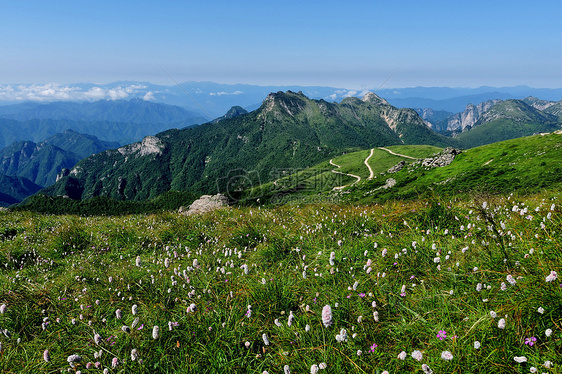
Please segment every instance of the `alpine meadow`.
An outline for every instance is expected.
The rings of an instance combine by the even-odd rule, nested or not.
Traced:
[[[229,374],[562,374],[562,22],[562,3],[547,1],[450,2],[441,0],[384,2],[319,0],[295,1],[98,1],[94,2],[24,0],[1,3],[0,104],[0,374],[165,374],[188,373]]]

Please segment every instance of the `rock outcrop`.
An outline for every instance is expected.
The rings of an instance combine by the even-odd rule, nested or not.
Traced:
[[[389,169],[388,169],[387,173],[396,173],[403,169],[406,165],[406,161],[401,161],[394,166]]]
[[[199,198],[192,203],[188,208],[182,207],[179,209],[179,213],[187,215],[201,214],[205,213],[221,208],[228,206],[228,199],[225,195],[221,194],[215,195],[204,195]]]
[[[442,167],[446,166],[452,163],[455,157],[463,151],[452,147],[446,147],[443,151],[436,155],[432,157],[426,158],[413,163],[414,166],[419,166],[427,168],[431,168]]]

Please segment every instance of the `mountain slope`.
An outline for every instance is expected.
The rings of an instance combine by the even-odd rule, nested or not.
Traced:
[[[367,94],[363,99],[349,98],[338,104],[309,99],[305,95],[288,91],[270,94],[258,110],[232,118],[183,130],[171,130],[146,138],[141,142],[90,157],[82,161],[54,186],[45,190],[47,194],[86,198],[102,195],[120,199],[145,200],[168,190],[189,190],[209,193],[245,187],[250,185],[274,179],[281,168],[294,170],[307,167],[349,150],[396,144],[425,144],[444,145],[447,139],[431,131],[414,110],[396,109],[374,94]]]
[[[0,174],[0,206],[5,207],[13,204],[18,203],[27,197],[37,193],[42,187],[33,183],[29,180],[21,177],[7,176],[3,174]]]
[[[462,133],[456,138],[462,148],[469,148],[524,136],[528,136],[537,133],[543,133],[555,131],[561,127],[557,117],[554,115],[546,113],[531,106],[520,100],[508,100],[495,104],[482,114],[471,129]]]
[[[82,134],[72,130],[67,130],[62,133],[58,133],[49,138],[44,141],[46,143],[74,153],[78,155],[82,158],[110,149],[118,148],[120,144],[116,142],[111,142],[103,141],[92,135]]]
[[[71,168],[82,158],[78,155],[46,143],[41,143],[37,144],[31,141],[15,142],[10,146],[5,148],[0,151],[0,173],[10,175],[24,177],[41,186],[47,186],[53,184],[56,180],[57,174],[64,168]]]
[[[119,143],[104,142],[91,135],[81,134],[71,130],[67,130],[63,133],[56,134],[43,142],[37,143],[30,141],[16,142],[0,151],[0,173],[24,177],[41,186],[48,186],[55,183],[57,174],[65,168],[72,168],[78,161],[95,153],[118,147]]]

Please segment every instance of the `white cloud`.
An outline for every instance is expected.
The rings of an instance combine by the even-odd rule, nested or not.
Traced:
[[[148,101],[155,101],[156,99],[153,92],[152,91],[148,91],[143,97],[143,100]]]
[[[111,100],[126,99],[133,95],[142,94],[147,88],[147,86],[141,85],[120,86],[112,88],[106,88],[95,86],[85,90],[79,87],[51,83],[47,84],[13,85],[0,85],[0,102],[35,101],[41,102],[58,101],[89,101],[107,99]]]

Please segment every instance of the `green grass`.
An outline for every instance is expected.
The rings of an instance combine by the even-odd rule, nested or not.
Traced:
[[[204,216],[188,217],[170,213],[108,217],[56,216],[25,212],[0,213],[0,269],[0,304],[6,304],[6,312],[0,315],[0,325],[10,336],[1,335],[0,373],[57,373],[70,368],[66,357],[76,353],[83,358],[77,369],[85,373],[102,371],[87,368],[87,364],[98,362],[111,373],[240,372],[281,373],[287,364],[293,373],[308,373],[313,364],[327,363],[326,373],[420,373],[422,364],[428,364],[435,373],[528,373],[532,366],[541,372],[560,373],[562,341],[562,291],[560,277],[554,282],[544,281],[552,270],[562,271],[562,258],[560,193],[551,193],[525,197],[507,196],[422,200],[371,205],[339,205],[335,204],[225,209]],[[321,315],[324,305],[332,306],[332,325],[324,328]],[[139,317],[139,324],[127,334],[120,328]],[[341,329],[347,330],[347,343],[335,340]],[[450,362],[440,358],[443,351],[450,351],[454,357]],[[417,362],[410,353],[420,349],[424,358]],[[160,326],[160,338],[152,339],[153,326]],[[41,355],[48,348],[52,360],[46,363]],[[518,365],[513,357],[525,356],[528,362]],[[131,360],[131,350],[137,348],[140,360]],[[94,343],[94,331],[103,337],[99,346]],[[506,320],[505,330],[497,327],[500,317]],[[267,334],[271,345],[264,345],[261,334]],[[405,361],[397,358],[401,351],[408,353]],[[517,282],[512,286],[506,278],[511,274]],[[554,364],[552,370],[542,366],[548,360]],[[537,339],[532,346],[524,342],[533,336]],[[138,315],[132,315],[131,306],[138,305]],[[123,319],[116,318],[116,309],[122,309]],[[112,358],[118,358],[119,366],[112,368]],[[289,327],[288,316],[292,312],[295,318]],[[102,350],[102,358],[94,358],[94,353]],[[439,340],[440,331],[446,331],[446,338]],[[475,340],[481,343],[481,349],[474,349]],[[178,322],[170,331],[168,322]],[[138,255],[142,266],[135,266]],[[196,311],[186,310],[193,303]]]
[[[411,157],[420,158],[424,158],[432,156],[432,155],[440,152],[443,148],[427,145],[418,145],[416,146],[391,146],[385,147],[396,153],[406,155]]]

